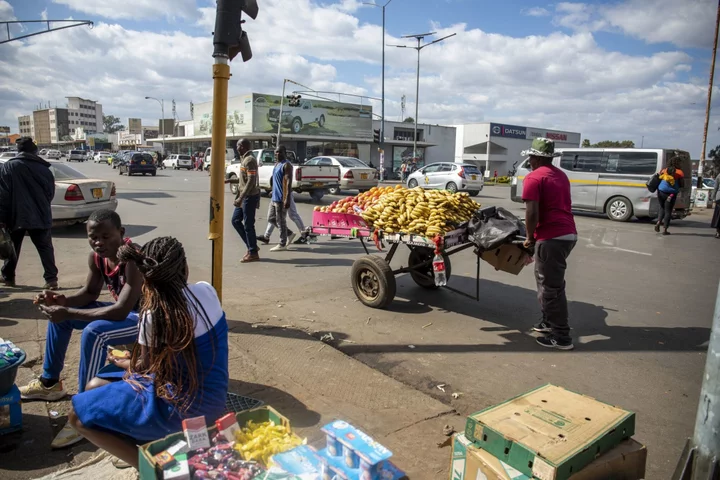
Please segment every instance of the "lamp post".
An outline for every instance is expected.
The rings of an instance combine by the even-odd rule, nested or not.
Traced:
[[[375,3],[365,3],[363,4],[381,8],[382,12],[382,58],[381,105],[381,117],[380,142],[380,150],[382,155],[381,160],[384,160],[384,153],[385,121],[385,73],[385,10],[392,0],[388,0],[384,5],[379,5]],[[384,181],[384,161],[380,164],[380,181]]]
[[[160,104],[162,117],[160,123],[163,155],[165,154],[164,129],[164,100],[153,97],[146,96],[145,99],[151,99],[156,101]]]
[[[416,106],[415,110],[414,127],[413,152],[413,159],[417,159],[417,128],[418,118],[419,96],[419,83],[420,61],[420,53],[422,49],[429,46],[440,42],[446,39],[456,35],[456,32],[441,38],[425,44],[421,44],[422,40],[427,36],[432,36],[437,32],[428,32],[430,33],[406,35],[401,38],[415,38],[417,41],[417,46],[393,45],[398,48],[411,48],[417,50],[416,84],[416,97],[415,102]]]

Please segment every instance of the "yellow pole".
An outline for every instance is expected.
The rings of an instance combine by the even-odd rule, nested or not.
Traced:
[[[223,248],[225,163],[228,84],[230,76],[230,70],[227,57],[215,57],[213,69],[214,90],[213,88],[211,161],[210,170],[211,177],[210,198],[209,238],[212,242],[212,284],[217,292],[218,296],[222,301]]]

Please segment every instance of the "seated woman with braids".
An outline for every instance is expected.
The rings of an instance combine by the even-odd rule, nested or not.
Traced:
[[[85,392],[74,396],[69,421],[86,439],[136,468],[138,464],[138,445],[181,431],[183,418],[203,415],[210,423],[224,414],[228,382],[228,329],[225,316],[215,290],[207,282],[187,285],[188,267],[184,250],[180,242],[171,237],[160,237],[149,242],[140,249],[129,246],[120,247],[118,258],[123,262],[135,264],[144,278],[138,341],[130,359],[109,358],[113,364],[105,368],[88,385]]]

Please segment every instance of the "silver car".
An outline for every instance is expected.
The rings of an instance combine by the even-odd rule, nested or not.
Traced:
[[[68,157],[68,162],[72,161],[76,161],[83,162],[87,159],[87,154],[85,151],[81,150],[71,150]]]
[[[427,189],[444,189],[454,193],[460,191],[466,192],[472,196],[477,196],[484,186],[484,179],[482,174],[476,166],[471,164],[462,164],[450,162],[439,162],[430,164],[410,174],[407,183],[409,188],[414,188],[418,186]]]
[[[328,189],[328,193],[332,195],[336,195],[340,194],[342,190],[357,190],[361,192],[367,191],[379,184],[379,172],[358,159],[353,157],[337,156],[319,156],[311,159],[304,165],[331,166],[336,166],[340,168],[340,183],[339,187],[332,187]]]

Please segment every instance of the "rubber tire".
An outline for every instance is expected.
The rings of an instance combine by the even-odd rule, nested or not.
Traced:
[[[233,195],[237,195],[239,185],[237,184],[229,184],[230,191]],[[229,178],[228,176],[228,179],[234,179],[238,177],[234,174],[231,174]]]
[[[394,299],[397,287],[394,275],[390,266],[383,258],[375,255],[367,255],[358,259],[353,263],[351,271],[351,282],[353,290],[359,300],[368,307],[381,309],[387,307]],[[360,293],[359,280],[359,274],[365,270],[369,270],[378,277],[379,288],[378,295],[372,299],[367,299]]]
[[[629,221],[633,215],[633,209],[632,204],[626,197],[620,196],[615,196],[608,201],[606,205],[606,214],[609,219],[614,221],[625,222]],[[611,204],[618,200],[623,201],[627,207],[625,216],[620,217],[616,217],[612,216],[611,211]]]
[[[303,123],[302,125],[302,121],[300,118],[296,118],[292,121],[291,126],[291,130],[294,134],[298,134],[302,129]]]
[[[321,190],[312,190],[310,193],[311,199],[318,202],[322,199],[325,194],[325,190],[319,189]]]
[[[417,264],[422,263],[427,260],[427,256],[434,257],[433,249],[420,247],[415,247],[410,252],[408,259],[408,266],[411,267]],[[409,271],[411,277],[415,283],[421,287],[432,290],[440,288],[439,286],[435,285],[434,280],[430,281],[413,271]],[[446,268],[446,281],[449,281],[451,274],[451,263],[448,255],[442,253]],[[427,272],[432,279],[433,276],[432,265],[430,265]]]
[[[341,193],[341,191],[339,187],[338,188],[332,187],[334,188],[329,188],[327,191],[328,194],[333,195],[340,195]]]
[[[323,127],[325,123],[325,119],[324,115],[321,115],[318,121],[318,125],[321,129]]]
[[[418,185],[418,183],[416,179],[410,179],[408,183],[408,187],[409,189],[416,188]]]
[[[153,171],[151,174],[151,176],[155,177],[157,172],[158,171]]]
[[[449,182],[446,186],[446,190],[447,190],[454,194],[455,193],[457,193],[458,189],[457,185],[453,182]]]
[[[467,192],[471,197],[475,197],[479,195],[480,191],[479,190],[477,191],[469,191]]]

